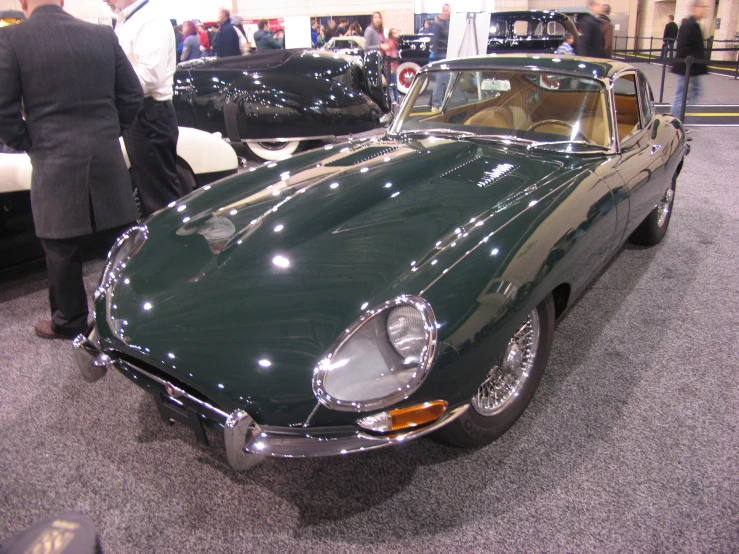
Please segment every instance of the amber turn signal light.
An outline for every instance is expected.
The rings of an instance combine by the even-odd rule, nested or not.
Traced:
[[[377,432],[381,432],[400,431],[410,429],[430,423],[440,418],[447,410],[447,402],[439,400],[437,401],[432,401],[410,407],[393,410],[377,414],[360,419],[357,423],[363,428]]]

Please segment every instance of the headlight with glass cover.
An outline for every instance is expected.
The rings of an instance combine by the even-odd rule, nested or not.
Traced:
[[[100,283],[95,294],[95,300],[108,289],[116,280],[128,262],[142,247],[148,236],[148,228],[144,225],[139,225],[131,228],[121,235],[116,241],[108,254],[106,264],[102,274]]]
[[[388,407],[408,397],[419,388],[427,376],[435,354],[437,338],[436,320],[430,304],[418,296],[400,296],[366,312],[345,331],[314,370],[313,381],[313,390],[320,403],[333,410],[362,412]]]

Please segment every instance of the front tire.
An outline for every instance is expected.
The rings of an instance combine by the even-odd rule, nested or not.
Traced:
[[[633,232],[629,239],[632,243],[645,246],[654,246],[660,243],[666,233],[671,217],[675,193],[677,176],[674,175],[670,186],[656,207],[650,213],[647,217]]]
[[[246,141],[245,145],[252,155],[261,161],[267,161],[269,162],[282,160],[295,153],[301,148],[301,141],[265,141],[261,142],[253,141]]]
[[[177,176],[184,196],[188,194],[198,187],[194,174],[183,160],[177,158],[176,167]]]
[[[442,441],[457,447],[472,448],[489,444],[508,430],[521,415],[530,402],[545,370],[553,341],[555,308],[551,294],[530,313],[511,339],[503,357],[493,363],[487,377],[473,397],[469,409],[461,416],[437,432],[437,437]]]

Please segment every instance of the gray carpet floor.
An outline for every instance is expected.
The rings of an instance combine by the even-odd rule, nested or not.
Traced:
[[[268,460],[244,474],[231,471],[225,461],[222,439],[211,433],[212,446],[200,446],[183,426],[167,427],[159,419],[152,399],[115,372],[93,385],[84,382],[73,365],[69,343],[35,339],[30,327],[47,313],[45,274],[40,272],[0,283],[0,538],[5,538],[51,513],[76,509],[94,520],[107,553],[272,552],[736,552],[739,548],[739,291],[736,129],[693,129],[693,151],[678,182],[677,198],[670,228],[661,246],[649,249],[626,247],[558,326],[548,370],[529,409],[511,431],[489,447],[467,452],[422,439],[397,448],[338,459]],[[92,291],[101,263],[86,266],[87,284]]]

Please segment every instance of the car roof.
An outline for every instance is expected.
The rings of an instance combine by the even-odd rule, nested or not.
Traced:
[[[559,20],[567,18],[567,15],[556,10],[515,10],[511,11],[497,11],[491,13],[491,19],[502,18],[521,18],[550,19],[555,19]]]
[[[613,60],[551,54],[498,54],[494,53],[480,56],[441,60],[428,65],[424,69],[434,70],[443,69],[483,69],[496,67],[539,70],[544,69],[580,74],[584,77],[593,78],[609,77],[625,69],[633,69],[632,65]]]
[[[340,69],[346,66],[347,60],[331,51],[302,49],[276,50],[263,51],[243,56],[232,56],[220,58],[201,58],[179,64],[176,69],[194,71],[205,70],[209,71],[216,70],[263,71],[272,69],[292,63],[294,67],[300,68],[305,66],[307,62],[301,63],[300,58],[306,58],[310,62],[315,58],[321,58],[320,65],[330,69]]]

